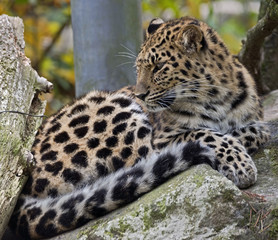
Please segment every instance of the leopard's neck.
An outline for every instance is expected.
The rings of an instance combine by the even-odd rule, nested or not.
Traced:
[[[183,108],[167,110],[161,111],[162,112],[149,113],[150,119],[154,127],[155,134],[156,136],[167,135],[176,135],[188,130],[189,129],[194,129],[207,128],[223,133],[223,134],[231,132],[233,129],[240,128],[244,126],[250,122],[254,120],[259,120],[255,110],[254,109],[259,106],[250,102],[246,102],[246,106],[232,111],[229,106],[231,105],[228,101],[221,104],[213,103],[215,104],[194,104],[184,103]]]

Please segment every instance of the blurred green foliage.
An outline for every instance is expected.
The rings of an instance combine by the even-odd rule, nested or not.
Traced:
[[[257,23],[258,9],[253,11],[254,5],[259,6],[259,1],[237,0],[232,1],[222,0],[173,0],[175,1],[167,0],[142,0],[142,6],[144,15],[147,15],[147,21],[143,23],[143,27],[147,27],[147,22],[153,17],[161,17],[165,19],[178,18],[184,16],[193,16],[208,23],[212,27],[217,30],[232,53],[237,54],[241,47],[241,40],[245,38],[247,30]]]
[[[70,25],[71,21],[70,0],[45,0],[41,1],[35,0],[0,0],[0,14],[6,14],[12,16],[18,16],[22,18],[24,23],[24,34],[26,45],[25,52],[26,56],[30,58],[33,68],[37,70],[40,75],[45,77],[54,84],[54,91],[50,94],[43,94],[41,98],[47,99],[48,103],[46,111],[46,114],[49,115],[56,111],[64,105],[72,100],[74,96],[74,70],[72,42],[70,32],[71,34]]]
[[[45,77],[54,84],[54,93],[42,96],[49,101],[46,112],[47,115],[51,114],[70,101],[74,96],[74,76],[72,38],[70,28],[70,0],[0,0],[0,14],[7,14],[11,16],[18,16],[23,19],[25,27],[26,55],[31,59],[32,65],[40,75]],[[241,41],[245,36],[248,29],[255,25],[257,18],[257,12],[250,11],[250,1],[244,0],[236,0],[228,5],[231,1],[223,0],[214,1],[210,0],[142,0],[143,18],[143,27],[147,28],[148,22],[155,17],[160,17],[166,20],[170,18],[176,18],[187,15],[192,16],[205,21],[218,31],[230,50],[235,54],[239,52],[241,45]],[[233,8],[236,12],[229,12]],[[236,9],[240,10],[238,13]]]

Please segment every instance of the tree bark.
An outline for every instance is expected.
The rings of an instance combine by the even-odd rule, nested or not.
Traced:
[[[262,83],[261,78],[260,64],[261,60],[261,49],[264,42],[265,38],[271,34],[274,29],[278,26],[278,5],[277,0],[265,0],[266,5],[263,5],[263,8],[266,8],[265,13],[254,27],[250,29],[247,33],[247,38],[243,45],[243,46],[239,54],[239,59],[245,66],[249,71],[254,78],[256,83],[259,94],[264,94],[265,90]]]
[[[32,156],[30,150],[34,140],[37,128],[41,124],[42,120],[41,116],[44,112],[45,106],[45,102],[41,102],[38,97],[40,91],[48,92],[52,88],[52,84],[42,77],[39,77],[36,71],[32,69],[29,59],[25,56],[24,51],[25,44],[23,34],[23,23],[21,19],[17,17],[9,17],[3,14],[0,18],[0,180],[0,240],[5,230],[19,194],[27,178],[32,162]]]

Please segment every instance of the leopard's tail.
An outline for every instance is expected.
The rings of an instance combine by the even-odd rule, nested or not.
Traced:
[[[215,157],[213,152],[208,148],[203,146],[198,142],[187,142],[189,143],[176,144],[164,150],[159,153],[155,153],[146,159],[143,159],[133,166],[128,168],[124,168],[99,179],[91,185],[88,185],[73,192],[54,198],[41,199],[33,198],[20,199],[10,222],[10,226],[18,234],[27,239],[33,238],[35,239],[52,237],[61,233],[80,226],[91,220],[101,216],[121,206],[134,200],[153,189],[164,182],[171,177],[187,169],[191,166],[196,164],[207,163],[216,169]]]

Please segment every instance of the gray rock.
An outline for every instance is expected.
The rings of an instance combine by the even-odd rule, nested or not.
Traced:
[[[277,120],[278,118],[278,90],[275,90],[268,94],[266,98],[265,98],[263,103],[264,109],[264,117],[265,121]]]
[[[139,239],[203,239],[207,238],[216,239],[232,239],[243,234],[247,234],[247,230],[241,227],[247,221],[249,214],[248,205],[242,192],[230,181],[206,165],[203,165],[194,167],[172,179],[163,185],[126,207],[112,213],[79,229],[54,239]]]

